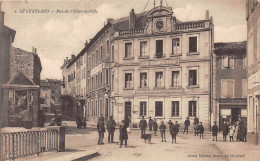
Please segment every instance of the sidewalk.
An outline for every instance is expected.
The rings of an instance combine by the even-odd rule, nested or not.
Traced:
[[[260,145],[254,145],[250,143],[246,142],[237,141],[233,142],[230,142],[229,138],[227,135],[227,140],[225,143],[223,140],[223,136],[220,132],[218,135],[218,142],[212,141],[221,152],[223,152],[223,155],[227,157],[230,160],[235,161],[239,161],[244,159],[242,158],[250,159],[250,161],[259,161],[260,159],[260,153],[259,155],[260,149]]]

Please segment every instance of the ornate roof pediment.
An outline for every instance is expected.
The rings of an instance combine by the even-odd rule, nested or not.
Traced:
[[[167,7],[159,6],[155,8],[154,8],[148,12],[147,17],[150,18],[157,17],[172,16],[173,12],[171,7]]]

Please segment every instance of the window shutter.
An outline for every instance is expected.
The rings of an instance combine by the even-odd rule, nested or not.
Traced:
[[[227,91],[228,89],[227,97],[231,97],[229,98],[233,97],[234,89],[234,82],[230,80],[228,80],[227,83]]]

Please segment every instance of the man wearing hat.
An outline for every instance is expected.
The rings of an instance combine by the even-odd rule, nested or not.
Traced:
[[[213,140],[212,140],[213,142],[216,137],[216,143],[217,141],[218,127],[216,124],[216,121],[212,122],[215,124],[212,126],[212,132]]]
[[[141,131],[141,138],[143,138],[143,134],[145,134],[145,131],[147,127],[147,122],[144,118],[144,117],[143,115],[141,121],[140,119],[139,127]]]
[[[110,116],[110,118],[107,122],[108,137],[108,142],[111,143],[109,142],[113,143],[114,141],[113,142],[115,128],[116,124],[115,121],[114,121],[112,116]]]
[[[184,123],[185,126],[183,134],[184,134],[186,130],[187,134],[188,134],[188,129],[190,125],[190,122],[189,117],[187,117]]]

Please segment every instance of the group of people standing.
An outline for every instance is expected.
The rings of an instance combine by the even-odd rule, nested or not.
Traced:
[[[247,128],[246,124],[240,119],[233,125],[230,125],[230,127],[226,121],[224,121],[222,126],[223,136],[223,141],[227,141],[227,136],[229,136],[229,140],[233,142],[234,142],[234,137],[236,141],[239,141],[246,142]],[[212,127],[212,133],[213,139],[212,141],[216,140],[217,142],[217,137],[219,130],[218,126],[216,125],[216,121],[214,121],[214,125]]]
[[[119,137],[120,143],[120,148],[122,147],[123,143],[124,140],[125,142],[125,147],[127,147],[128,134],[128,130],[130,122],[130,119],[128,118],[126,119],[121,121],[121,125],[119,127],[120,133]],[[106,125],[108,133],[108,142],[110,143],[114,143],[114,134],[116,126],[116,122],[114,120],[112,116],[110,116],[109,120],[108,120]],[[104,134],[106,130],[105,127],[105,120],[103,116],[101,116],[97,124],[97,129],[99,136],[98,141],[98,145],[103,145]]]
[[[195,116],[193,124],[194,126],[194,136],[198,136],[199,134],[200,138],[203,138],[204,130],[204,126],[201,124],[203,123],[198,121],[200,120],[196,117]],[[183,134],[185,134],[185,131],[188,135],[188,131],[190,124],[190,122],[189,117],[187,117],[184,123],[184,130]]]
[[[149,116],[148,124],[147,126],[147,122],[144,118],[144,116],[143,115],[141,121],[140,119],[139,127],[141,131],[141,138],[142,140],[148,125],[149,131],[150,132],[154,131],[154,136],[158,136],[157,135],[158,126],[156,118],[154,119],[153,119],[150,117]],[[170,134],[172,137],[172,144],[174,140],[176,142],[174,143],[178,143],[176,141],[176,137],[179,131],[179,127],[178,121],[175,121],[175,125],[170,119],[168,123],[169,124],[169,128]],[[165,133],[166,129],[166,124],[165,126],[164,121],[162,121],[159,127],[159,128],[161,135],[161,142],[166,142],[166,137]]]

